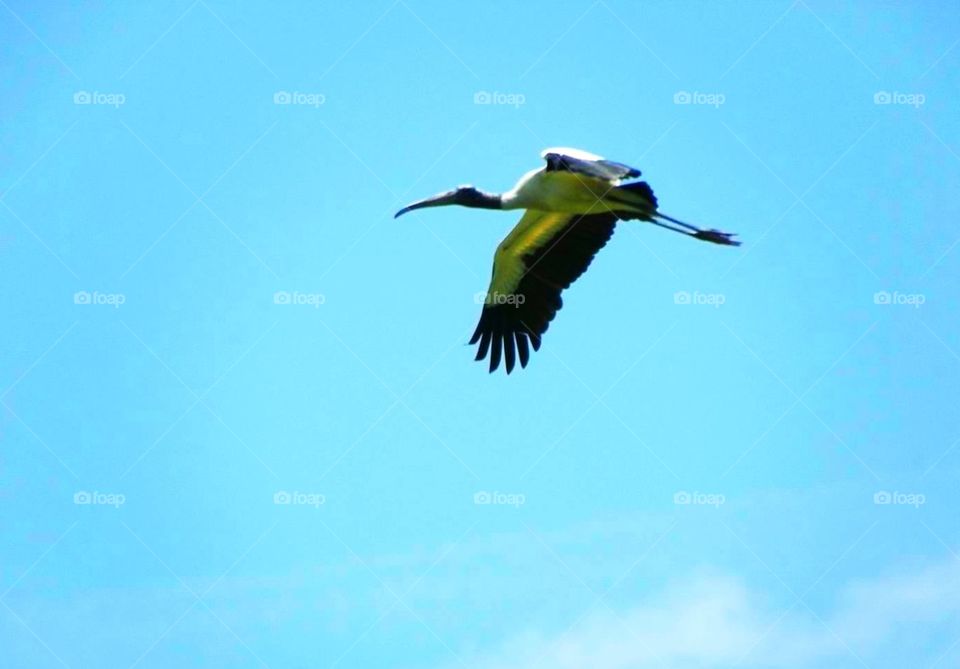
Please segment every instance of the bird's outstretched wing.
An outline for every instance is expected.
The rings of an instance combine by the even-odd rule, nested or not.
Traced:
[[[617,181],[641,176],[641,171],[624,164],[603,159],[598,157],[589,158],[583,156],[592,154],[574,155],[554,150],[548,150],[542,155],[546,161],[546,171],[568,171],[609,181]]]
[[[498,247],[495,255],[493,274],[480,320],[469,344],[479,344],[476,361],[490,356],[489,371],[495,371],[503,358],[508,375],[512,370],[518,357],[521,367],[525,367],[529,358],[529,348],[540,349],[542,335],[562,305],[561,293],[586,271],[595,255],[609,240],[620,217],[612,213],[577,215],[528,210],[517,225]]]

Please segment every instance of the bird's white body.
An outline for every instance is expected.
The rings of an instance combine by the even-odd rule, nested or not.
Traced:
[[[502,195],[502,209],[529,209],[552,212],[576,214],[598,213],[624,210],[624,204],[605,201],[604,197],[617,183],[569,172],[549,172],[544,169],[537,169],[529,172],[522,177],[512,190]]]
[[[530,209],[550,212],[576,214],[601,213],[634,209],[622,201],[613,201],[606,196],[621,182],[616,178],[603,178],[570,171],[550,171],[546,167],[529,171],[523,175],[512,190],[502,195],[502,209]],[[585,151],[563,147],[546,149],[541,155],[545,158],[552,155],[560,155],[582,161],[590,162],[603,161],[602,157]]]

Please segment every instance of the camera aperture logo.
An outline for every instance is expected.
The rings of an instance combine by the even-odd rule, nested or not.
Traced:
[[[718,108],[725,103],[726,99],[724,94],[716,92],[711,93],[707,93],[696,91],[691,92],[683,90],[676,92],[673,97],[674,104],[681,105],[712,106]]]
[[[906,293],[898,291],[879,291],[874,293],[873,298],[874,304],[880,305],[911,306],[917,309],[927,301],[924,293]]]
[[[518,508],[524,504],[526,500],[525,495],[521,493],[507,493],[496,491],[476,491],[473,496],[473,500],[475,505],[513,506],[514,508]]]
[[[896,91],[876,91],[873,97],[874,104],[879,105],[899,105],[912,106],[916,109],[925,104],[926,98],[924,94],[920,93],[904,93]]]
[[[926,498],[924,494],[920,493],[911,493],[896,491],[876,491],[873,496],[873,504],[880,505],[911,506],[917,508],[926,503]]]
[[[695,491],[691,492],[685,491],[676,491],[673,496],[674,505],[689,505],[710,506],[717,508],[725,503],[726,499],[724,495],[719,493],[707,493]]]
[[[91,92],[82,90],[76,91],[73,95],[73,102],[77,105],[88,105],[111,106],[118,108],[126,102],[125,94],[119,93],[106,93],[95,91]]]
[[[76,491],[73,496],[73,503],[76,505],[110,506],[117,508],[125,504],[126,498],[124,494],[120,493],[107,493],[96,491]]]
[[[310,506],[314,508],[318,508],[326,502],[325,495],[318,493],[312,493],[296,491],[288,491],[282,490],[274,493],[272,502],[276,505],[303,506]]]
[[[273,96],[273,102],[277,105],[287,105],[310,106],[318,108],[326,102],[325,94],[319,93],[309,93],[297,91],[276,91]]]
[[[297,291],[276,291],[273,295],[273,303],[279,305],[310,306],[314,308],[318,308],[326,302],[325,295],[321,293],[309,293]]]
[[[73,301],[75,305],[112,306],[118,308],[125,303],[126,299],[125,295],[121,293],[104,293],[97,291],[78,291],[73,294]]]
[[[727,302],[724,294],[720,293],[707,293],[699,291],[676,291],[673,296],[674,304],[682,305],[713,306],[711,307],[718,308]]]

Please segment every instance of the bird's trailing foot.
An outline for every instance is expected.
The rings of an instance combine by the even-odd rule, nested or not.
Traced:
[[[739,246],[742,242],[732,239],[737,233],[727,233],[714,229],[708,230],[700,230],[690,235],[701,240],[723,245]]]

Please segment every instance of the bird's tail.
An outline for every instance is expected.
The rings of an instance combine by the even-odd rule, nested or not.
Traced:
[[[620,185],[613,188],[605,195],[604,199],[616,204],[624,205],[626,211],[632,214],[636,214],[636,217],[649,220],[651,216],[655,216],[658,204],[657,199],[652,189],[647,182],[640,181]]]

